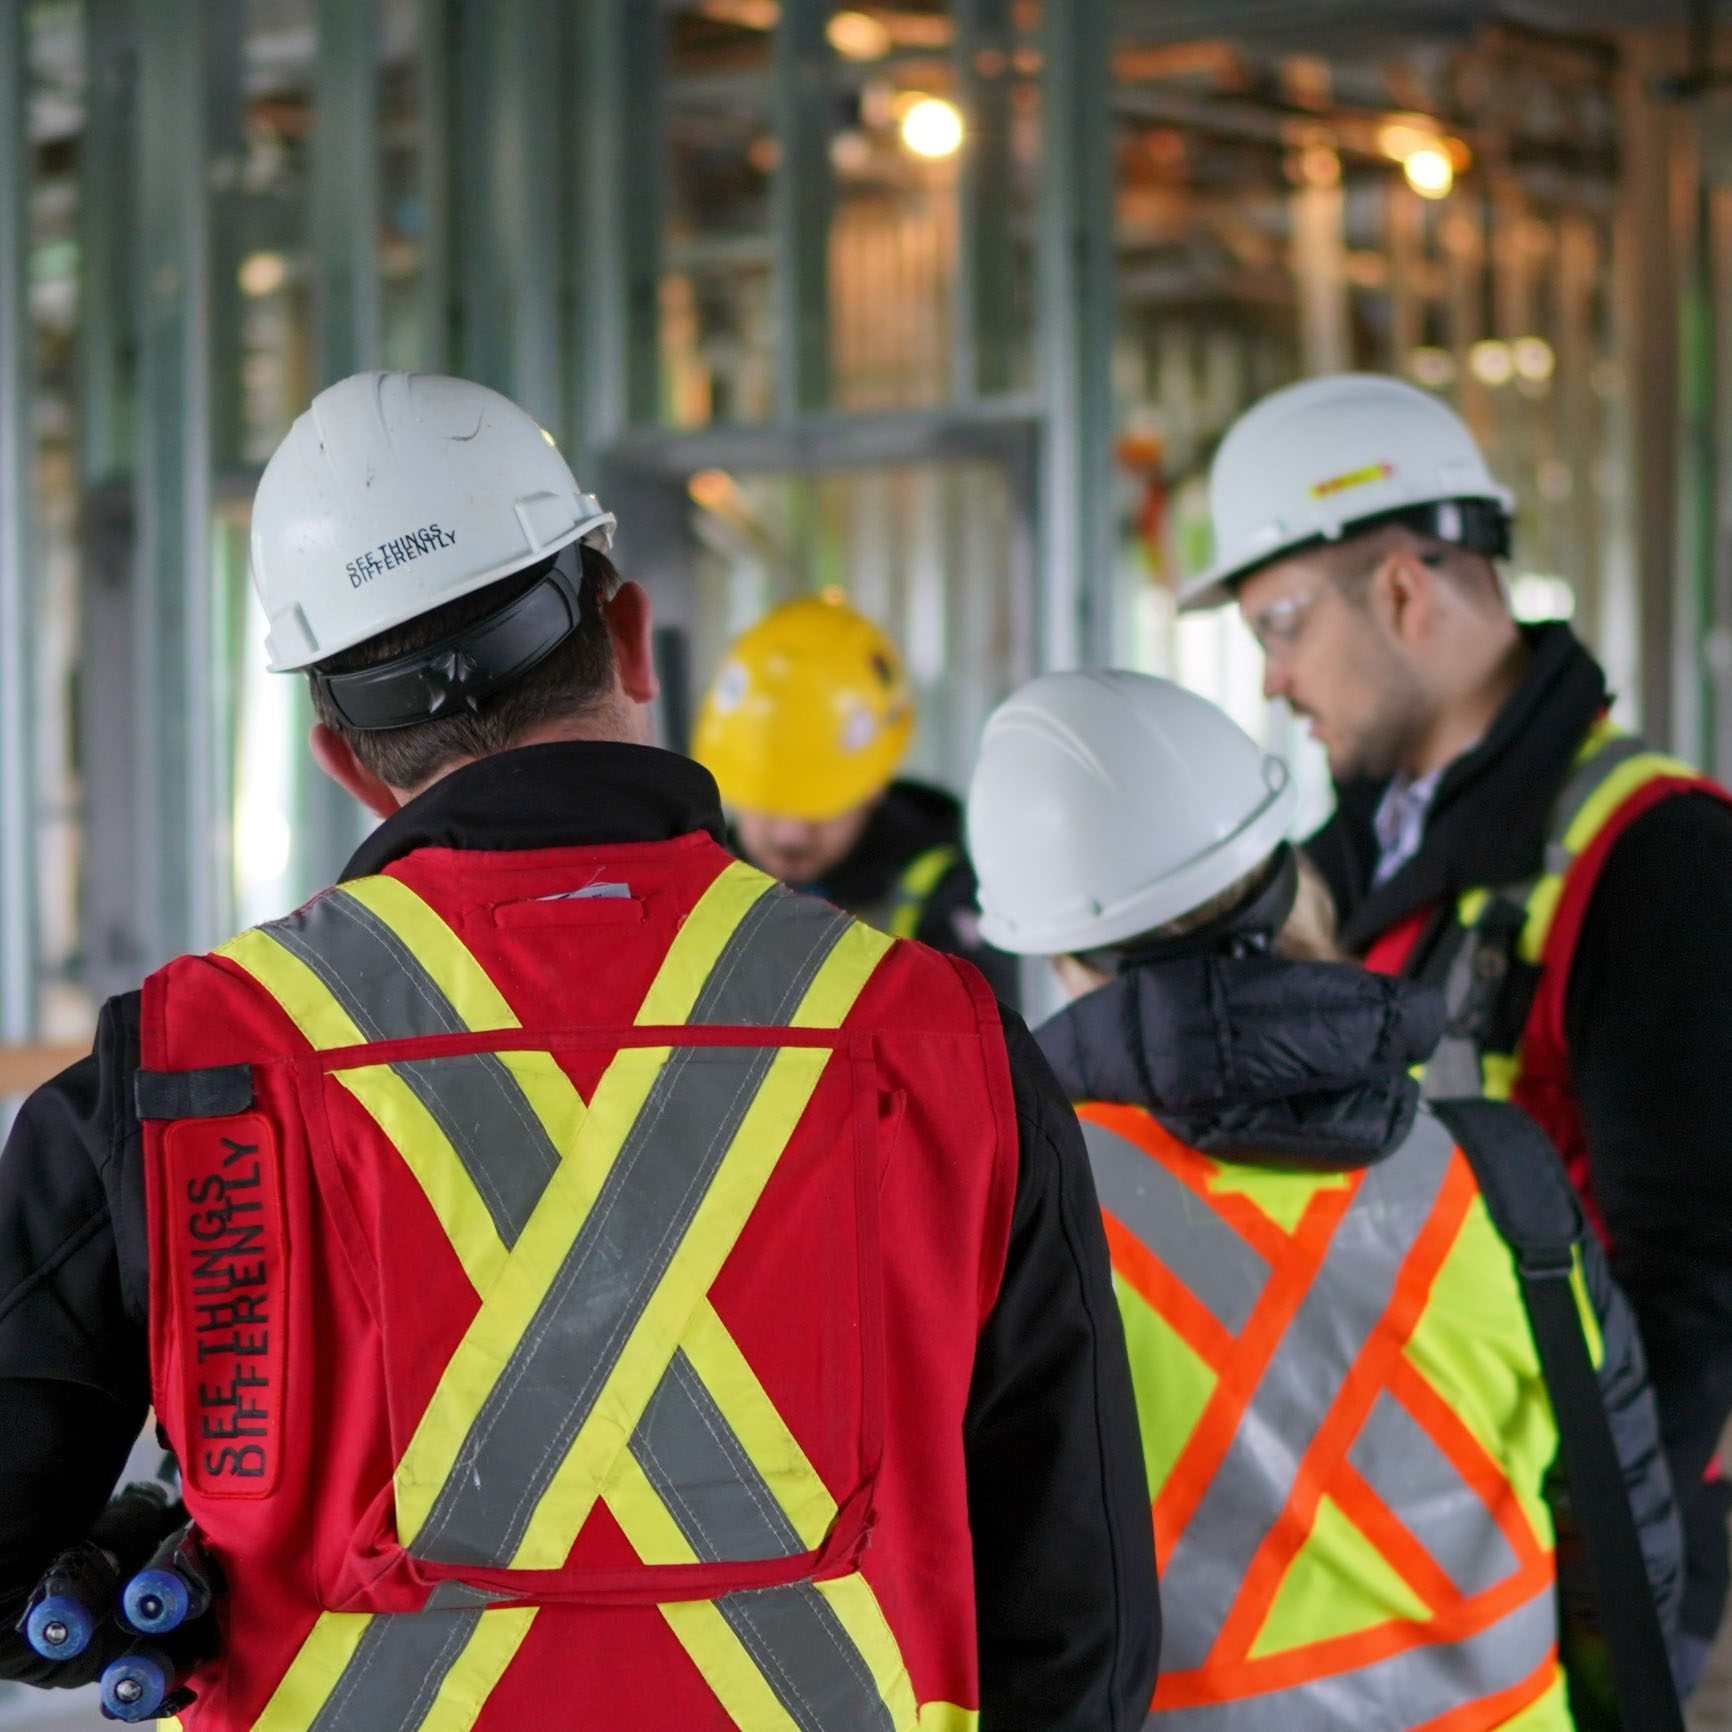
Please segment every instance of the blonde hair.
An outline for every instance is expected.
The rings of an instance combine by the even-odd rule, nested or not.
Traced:
[[[1325,879],[1302,851],[1294,849],[1298,870],[1297,892],[1292,909],[1273,942],[1274,953],[1291,960],[1329,962],[1345,960],[1337,943],[1337,921],[1333,900]],[[1269,881],[1273,853],[1248,872],[1187,913],[1113,949],[1132,949],[1141,943],[1177,938],[1202,928],[1239,907]]]

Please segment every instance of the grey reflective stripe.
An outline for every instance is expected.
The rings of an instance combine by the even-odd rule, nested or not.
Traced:
[[[802,1554],[806,1547],[683,1351],[677,1349],[631,1440],[630,1450],[702,1562],[758,1560]]]
[[[1646,742],[1635,736],[1619,735],[1609,739],[1570,773],[1557,800],[1548,828],[1548,842],[1561,848],[1570,828],[1588,803],[1610,777],[1626,763],[1649,752]]]
[[[850,917],[816,898],[796,895],[778,885],[766,892],[744,915],[699,993],[687,1021],[690,1026],[781,1026],[793,1014],[822,964],[851,923]]]
[[[508,1562],[681,1243],[779,1049],[771,1047],[682,1047],[674,1050],[657,1075],[594,1204],[529,1325],[480,1409],[410,1550],[428,1561],[502,1566]],[[719,989],[700,994],[700,1006],[710,1023],[740,1021],[742,1013],[789,1015],[850,921],[823,905],[774,892],[769,915],[739,929],[718,963]]]
[[[1423,1071],[1422,1094],[1433,1099],[1483,1094],[1484,1083],[1479,1050],[1472,1037],[1455,1029],[1474,990],[1477,946],[1474,931],[1457,922],[1451,925],[1444,942],[1451,946],[1442,989],[1447,1015],[1445,1030]]]
[[[775,1048],[678,1048],[662,1067],[601,1191],[522,1337],[482,1405],[410,1550],[429,1561],[490,1566],[507,1565],[682,1240],[773,1060]]]
[[[1158,1708],[1151,1721],[1164,1732],[1353,1732],[1375,1728],[1382,1732],[1427,1725],[1449,1712],[1517,1687],[1552,1660],[1558,1627],[1552,1588],[1548,1586],[1485,1631],[1462,1639],[1413,1648],[1378,1662],[1287,1689],[1194,1708]],[[1174,1671],[1163,1648],[1163,1673]]]
[[[390,1067],[421,1101],[445,1135],[486,1206],[504,1245],[514,1247],[561,1160],[544,1124],[500,1059],[490,1052],[420,1060],[395,1061]]]
[[[465,1023],[402,939],[370,909],[341,889],[328,892],[298,912],[262,928],[316,973],[369,1041],[378,1041],[469,1032]]]
[[[631,1442],[630,1450],[697,1556],[707,1563],[788,1556],[807,1549],[683,1353],[677,1351]],[[715,1604],[789,1715],[806,1732],[850,1732],[856,1728],[896,1732],[868,1664],[823,1595],[810,1583],[724,1595]]]
[[[560,1155],[514,1077],[495,1053],[480,1053],[394,1063],[390,1067],[420,1100],[453,1147],[507,1247],[513,1246],[559,1164]],[[469,1032],[465,1022],[409,948],[371,909],[339,889],[325,895],[297,914],[262,928],[315,973],[370,1042]]]
[[[1099,1202],[1183,1283],[1230,1335],[1237,1335],[1248,1321],[1271,1271],[1267,1262],[1222,1216],[1137,1145],[1085,1117],[1082,1126]]]
[[[1175,1589],[1163,1619],[1163,1669],[1186,1671],[1200,1666],[1213,1647],[1250,1564],[1290,1500],[1300,1462],[1339,1395],[1342,1381],[1363,1350],[1391,1302],[1403,1262],[1434,1208],[1454,1153],[1450,1137],[1434,1119],[1422,1115],[1401,1150],[1367,1170],[1318,1271],[1252,1397],[1225,1456],[1192,1517],[1173,1547],[1162,1579]]]
[[[775,1055],[774,1048],[682,1048],[664,1064],[599,1196],[545,1299],[477,1418],[450,1477],[411,1550],[419,1555],[442,1512],[454,1547],[481,1535],[465,1562],[507,1561],[676,1248]],[[424,1719],[482,1613],[429,1612],[375,1616],[314,1724],[313,1732],[412,1732]],[[776,888],[765,894],[730,936],[691,1017],[713,1026],[787,1018],[851,921],[834,910]],[[718,1604],[776,1690],[832,1717],[799,1722],[817,1729],[888,1726],[876,1689],[870,1717],[840,1718],[855,1702],[853,1677],[843,1686],[812,1653],[781,1658],[786,1643],[850,1643],[815,1589],[786,1588],[732,1596]],[[746,1458],[730,1427],[724,1449]],[[795,1534],[780,1555],[804,1549]],[[685,1188],[668,1174],[689,1168]],[[461,1618],[461,1635],[433,1635],[450,1629]],[[818,1608],[795,1603],[809,1591]],[[420,966],[404,951],[395,963]]]
[[[868,1669],[819,1590],[806,1583],[737,1593],[714,1602],[801,1732],[898,1732]]]
[[[412,1732],[421,1725],[436,1702],[444,1680],[476,1630],[483,1612],[476,1610],[374,1615],[346,1666],[310,1724],[307,1732]]]
[[[1518,1557],[1473,1487],[1466,1482],[1428,1434],[1392,1395],[1381,1393],[1347,1459],[1466,1598],[1488,1590],[1514,1574],[1520,1566]]]

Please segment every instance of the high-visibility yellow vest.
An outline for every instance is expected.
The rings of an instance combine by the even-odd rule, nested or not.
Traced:
[[[1139,1107],[1090,1105],[1079,1108],[1106,1223],[1137,1393],[1162,1583],[1164,1647],[1152,1723],[1166,1732],[1408,1732],[1563,1731],[1571,1725],[1557,1655],[1553,1525],[1541,1488],[1559,1441],[1509,1251],[1494,1229],[1467,1161],[1437,1120],[1422,1114],[1402,1148],[1365,1171],[1323,1175],[1224,1163],[1184,1147]]]

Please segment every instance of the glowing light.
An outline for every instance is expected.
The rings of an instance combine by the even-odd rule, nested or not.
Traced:
[[[1562,577],[1530,572],[1517,576],[1511,583],[1511,610],[1515,618],[1526,623],[1572,619],[1576,606],[1576,595],[1570,583]]]
[[[1523,379],[1536,382],[1548,381],[1555,373],[1556,359],[1552,346],[1544,339],[1533,335],[1517,339],[1512,345],[1513,370]]]
[[[1443,199],[1453,189],[1456,169],[1448,151],[1441,144],[1429,144],[1414,150],[1403,159],[1403,168],[1407,182],[1414,192],[1427,199]]]
[[[890,53],[893,45],[890,31],[880,19],[862,11],[846,10],[833,15],[826,28],[826,36],[832,48],[845,58],[859,63],[883,59]]]
[[[1409,369],[1416,382],[1430,389],[1438,390],[1446,388],[1454,382],[1458,370],[1453,354],[1448,349],[1434,346],[1422,346],[1414,350],[1409,357]]]
[[[923,97],[912,104],[902,118],[901,135],[905,147],[915,155],[932,160],[950,157],[960,149],[965,131],[962,117],[956,106],[940,97]]]
[[[284,876],[290,861],[292,839],[289,821],[283,811],[249,802],[238,810],[235,821],[235,858],[237,870],[242,879],[255,887],[272,883]]]
[[[273,251],[256,251],[246,256],[242,261],[237,272],[238,282],[243,293],[250,297],[262,298],[275,293],[282,288],[287,278],[287,262],[281,254]]]
[[[1508,384],[1515,374],[1515,365],[1509,344],[1495,339],[1486,339],[1474,344],[1469,352],[1469,367],[1475,378],[1485,385],[1496,387]]]
[[[705,509],[720,510],[730,502],[735,491],[733,479],[724,471],[717,468],[696,472],[688,482],[688,493],[692,500]]]
[[[1437,128],[1424,115],[1392,120],[1379,127],[1377,136],[1378,148],[1393,161],[1403,162],[1416,151],[1436,147],[1438,139]]]

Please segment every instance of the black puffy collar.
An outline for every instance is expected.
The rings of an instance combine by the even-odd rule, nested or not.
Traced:
[[[1141,1105],[1187,1146],[1240,1161],[1332,1171],[1359,1169],[1392,1152],[1405,1139],[1417,1111],[1419,1090],[1408,1069],[1428,1056],[1443,1031],[1444,1007],[1436,993],[1347,964],[1317,964],[1262,956],[1190,958],[1137,968],[1068,1007],[1037,1030],[1037,1038],[1071,1100]]]

